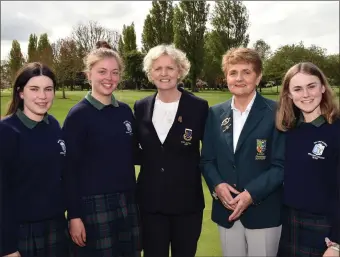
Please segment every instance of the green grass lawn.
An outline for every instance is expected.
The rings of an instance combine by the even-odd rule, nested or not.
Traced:
[[[206,206],[204,212],[204,216],[202,232],[198,245],[197,256],[222,256],[217,227],[210,219],[211,213],[211,196],[204,182],[204,191]],[[66,92],[67,99],[61,99],[61,92],[57,92],[53,106],[50,113],[57,118],[60,123],[62,124],[70,108],[74,105],[81,99],[82,99],[87,92],[85,91],[79,92],[80,91]],[[153,91],[116,91],[115,95],[118,100],[125,102],[131,106],[132,108],[135,101],[151,94],[153,94]],[[200,92],[195,94],[205,99],[208,101],[210,106],[224,101],[230,98],[231,96],[228,92],[214,91],[207,92]],[[1,104],[1,110],[0,115],[3,117],[7,109],[11,93],[8,91],[3,91],[0,98]],[[276,100],[279,97],[276,95],[266,95],[266,97]],[[139,173],[139,166],[136,166],[136,172]]]

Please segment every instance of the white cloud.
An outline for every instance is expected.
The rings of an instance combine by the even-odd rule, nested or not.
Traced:
[[[102,25],[115,30],[121,31],[124,24],[128,25],[134,22],[137,36],[137,45],[141,47],[141,35],[145,18],[151,6],[151,1],[97,1],[36,1],[8,2],[1,1],[1,59],[6,58],[10,50],[12,40],[16,39],[20,42],[22,51],[26,55],[29,34],[34,33],[38,34],[47,33],[52,42],[60,38],[69,36],[73,27],[80,22],[97,21]],[[307,2],[292,1],[288,2],[264,1],[244,1],[249,13],[250,25],[249,29],[250,37],[250,47],[257,39],[264,39],[274,50],[283,45],[296,43],[303,41],[306,46],[314,44],[327,49],[327,53],[339,53],[339,1],[328,2],[324,1],[317,2],[313,1]]]

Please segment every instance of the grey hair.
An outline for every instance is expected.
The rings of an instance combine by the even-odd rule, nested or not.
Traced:
[[[169,45],[165,44],[161,44],[150,49],[147,54],[144,58],[143,63],[143,70],[146,74],[150,82],[152,81],[151,76],[151,71],[153,62],[161,56],[164,55],[168,55],[173,58],[173,59],[176,63],[178,65],[180,76],[178,81],[182,81],[188,74],[191,66],[189,61],[184,52],[176,48],[173,44]]]

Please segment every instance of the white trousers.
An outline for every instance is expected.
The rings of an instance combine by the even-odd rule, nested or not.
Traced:
[[[218,226],[222,248],[223,256],[232,257],[237,257],[235,256],[243,257],[247,256],[251,257],[255,256],[268,257],[275,257],[277,254],[281,233],[282,226],[275,227],[271,228],[259,229],[246,229],[238,219],[231,228],[227,229],[223,227]]]

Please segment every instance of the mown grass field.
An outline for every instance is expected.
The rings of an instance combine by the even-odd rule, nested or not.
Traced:
[[[204,213],[204,216],[202,232],[199,242],[196,256],[222,256],[221,252],[217,226],[210,220],[211,210],[211,196],[204,182],[204,190],[206,206]],[[54,115],[62,125],[67,114],[70,108],[83,98],[88,91],[76,91],[70,92],[69,90],[66,94],[67,99],[62,99],[62,95],[61,92],[57,92],[52,109],[51,108],[50,114]],[[131,91],[125,90],[123,91],[116,91],[115,95],[117,99],[126,103],[132,108],[135,101],[149,95],[153,94],[155,91]],[[208,101],[210,106],[225,101],[232,96],[227,92],[215,91],[204,91],[195,94],[205,99]],[[1,103],[1,109],[0,116],[4,116],[10,100],[11,95],[10,91],[2,91],[0,99]],[[275,100],[278,100],[278,95],[267,95],[266,93],[265,97]],[[268,89],[264,90],[265,93],[276,92],[276,88],[274,89]],[[139,173],[139,166],[136,166],[136,172]]]

